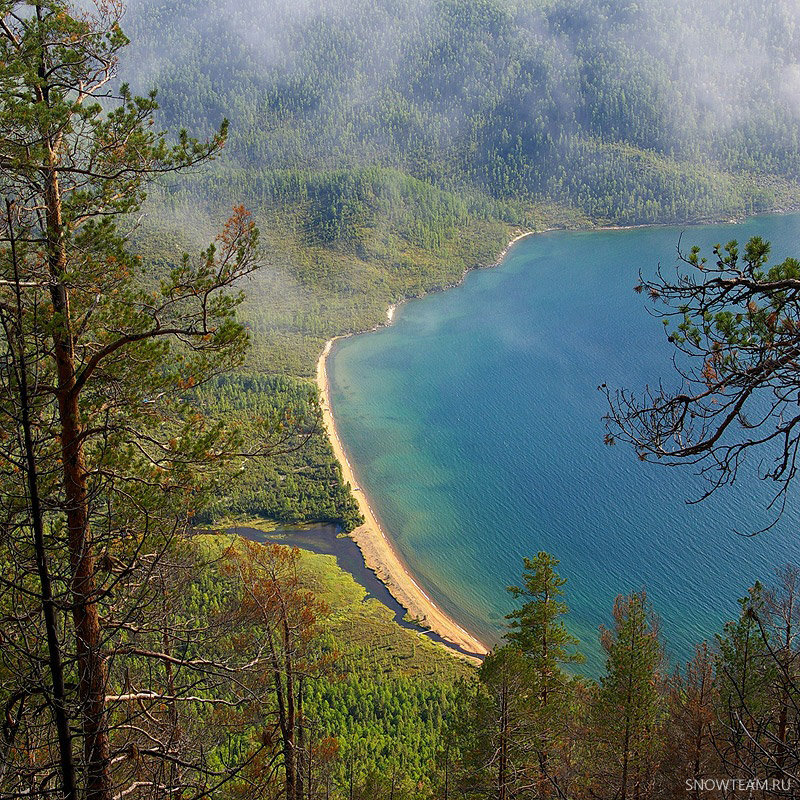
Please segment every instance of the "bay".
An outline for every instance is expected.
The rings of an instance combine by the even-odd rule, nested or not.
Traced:
[[[560,559],[570,610],[568,626],[582,640],[587,674],[598,674],[602,665],[597,626],[609,623],[614,596],[645,587],[662,621],[663,636],[671,661],[680,662],[738,612],[736,601],[756,579],[769,582],[776,567],[800,560],[800,508],[793,492],[783,517],[771,531],[751,539],[736,533],[755,531],[773,519],[765,509],[772,487],[756,480],[755,467],[734,486],[695,506],[686,503],[702,494],[703,484],[687,469],[667,469],[639,462],[629,448],[603,445],[605,401],[600,384],[638,390],[661,379],[673,386],[672,352],[659,321],[648,314],[647,301],[633,291],[640,271],[651,276],[659,264],[672,269],[681,235],[684,249],[698,243],[709,253],[714,243],[760,235],[772,242],[773,263],[800,252],[800,214],[758,217],[738,225],[546,234],[526,238],[515,245],[498,268],[470,273],[462,286],[400,306],[391,327],[338,342],[328,362],[332,406],[342,440],[373,507],[406,562],[433,598],[461,624],[493,643],[502,635],[504,618],[512,604],[504,587],[519,581],[523,558],[545,549]]]

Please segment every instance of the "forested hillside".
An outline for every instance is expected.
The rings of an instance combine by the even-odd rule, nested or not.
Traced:
[[[125,23],[134,43],[125,65],[137,88],[155,85],[162,91],[164,120],[204,132],[226,115],[233,125],[225,165],[248,168],[247,192],[260,202],[286,200],[285,182],[260,170],[308,170],[331,174],[330,196],[309,216],[311,239],[348,241],[363,212],[364,195],[347,192],[345,203],[335,199],[342,184],[338,171],[374,166],[395,168],[442,189],[473,189],[470,206],[477,214],[523,222],[536,199],[577,207],[595,219],[624,223],[685,221],[765,210],[781,202],[799,173],[798,110],[800,75],[795,59],[798,35],[793,9],[786,3],[609,2],[602,0],[441,0],[286,2],[159,2],[133,0]],[[316,177],[309,191],[318,198],[324,178]]]

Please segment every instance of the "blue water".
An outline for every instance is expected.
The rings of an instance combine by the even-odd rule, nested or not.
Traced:
[[[519,241],[499,268],[471,273],[462,286],[400,307],[393,327],[339,342],[329,362],[333,408],[344,444],[375,510],[410,567],[434,597],[462,624],[496,642],[511,604],[504,587],[519,580],[522,558],[546,549],[560,559],[570,610],[568,626],[583,641],[587,673],[596,674],[602,665],[597,626],[608,623],[614,596],[645,587],[661,619],[667,651],[674,663],[687,658],[697,642],[712,636],[737,610],[736,600],[755,579],[770,580],[775,567],[800,559],[799,508],[793,497],[778,526],[757,538],[744,538],[733,530],[755,531],[773,518],[764,510],[772,488],[750,477],[699,505],[688,505],[703,489],[689,469],[672,470],[640,463],[628,447],[603,445],[605,400],[597,388],[601,383],[638,389],[661,378],[673,385],[671,354],[660,322],[647,314],[647,301],[632,291],[640,270],[651,275],[659,264],[673,266],[681,229],[667,227],[626,231],[545,234]],[[759,234],[773,242],[773,261],[800,253],[800,215],[760,217],[741,225],[690,228],[683,233],[684,246],[712,244]]]

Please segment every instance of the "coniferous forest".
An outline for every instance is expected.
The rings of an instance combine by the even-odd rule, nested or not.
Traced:
[[[330,557],[219,533],[229,522],[332,523],[349,532],[363,521],[322,426],[319,392],[310,379],[325,340],[382,324],[388,304],[454,285],[467,269],[492,263],[512,234],[527,230],[721,220],[794,207],[800,194],[800,81],[796,9],[790,3],[616,3],[594,0],[199,1],[0,1],[0,797],[81,800],[240,798],[338,800],[769,798],[800,796],[800,686],[797,637],[800,572],[790,565],[741,592],[740,613],[698,646],[689,664],[670,663],[646,589],[618,597],[598,635],[606,666],[598,677],[583,675],[582,643],[570,632],[569,581],[555,556],[542,551],[523,561],[502,637],[482,663],[456,655],[396,619]],[[744,449],[761,442],[723,440],[753,394],[770,389],[782,457],[770,476],[790,492],[795,475],[800,266],[794,258],[768,268],[768,244],[756,238],[686,257],[687,281],[642,284],[637,290],[667,304],[671,344],[699,363],[681,394],[610,395],[607,442],[633,446],[643,460],[710,458],[728,491]]]

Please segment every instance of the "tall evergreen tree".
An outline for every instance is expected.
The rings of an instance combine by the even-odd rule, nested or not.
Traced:
[[[526,673],[530,682],[531,700],[528,708],[526,738],[529,751],[539,775],[536,785],[540,796],[547,797],[565,782],[562,768],[568,757],[571,744],[568,726],[574,679],[564,671],[564,666],[579,664],[585,659],[577,649],[578,639],[567,632],[563,619],[569,608],[563,600],[565,580],[556,571],[559,561],[548,553],[541,551],[532,559],[524,558],[523,586],[511,586],[507,589],[515,599],[524,602],[507,616],[510,629],[505,636],[508,645],[522,653],[527,663]]]
[[[764,760],[764,771],[781,781],[792,783],[796,782],[800,765],[800,639],[800,569],[791,564],[777,571],[778,584],[765,594],[764,622],[758,627],[767,642],[773,667],[767,672],[772,681],[769,693],[773,699],[773,722],[767,756]]]
[[[664,713],[662,664],[663,655],[659,637],[659,626],[645,592],[617,597],[613,611],[614,625],[611,629],[601,628],[601,643],[607,655],[606,670],[601,680],[593,708],[592,738],[589,744],[594,762],[592,793],[597,797],[621,800],[645,800],[653,795],[655,775],[661,753],[661,729]]]
[[[583,657],[576,649],[580,641],[567,631],[562,618],[568,611],[568,605],[561,599],[565,595],[562,588],[566,583],[566,579],[561,578],[556,571],[559,561],[548,553],[541,551],[532,559],[524,558],[523,586],[511,586],[507,589],[515,600],[523,600],[522,605],[507,615],[510,629],[504,637],[510,645],[520,650],[530,660],[533,673],[536,677],[537,689],[543,705],[547,705],[552,694],[565,685],[566,677],[562,669],[564,665],[582,663]]]
[[[477,792],[479,796],[505,800],[524,796],[538,779],[538,767],[534,744],[530,736],[530,715],[532,704],[536,702],[529,661],[515,648],[506,645],[489,654],[480,669],[480,681],[473,703],[473,714],[469,720],[466,733],[464,768],[460,781],[462,793]]]
[[[0,439],[3,581],[0,586],[3,704],[13,712],[3,749],[2,791],[14,796],[30,791],[88,800],[109,800],[148,786],[152,796],[170,792],[161,779],[165,764],[182,764],[182,786],[206,787],[221,778],[208,764],[202,747],[190,757],[177,749],[176,737],[154,733],[144,749],[129,740],[133,713],[139,731],[161,726],[160,706],[181,702],[156,675],[175,657],[168,648],[153,647],[149,624],[130,624],[159,594],[153,579],[160,559],[187,524],[217,468],[242,450],[239,435],[205,419],[187,393],[191,387],[240,362],[249,338],[234,316],[241,294],[227,289],[257,268],[257,231],[246,211],[237,209],[213,245],[193,259],[186,255],[167,275],[148,274],[114,221],[140,208],[148,179],[210,159],[224,143],[226,125],[206,144],[180,134],[171,145],[152,127],[156,96],[134,97],[124,85],[112,92],[118,53],[128,43],[118,24],[123,10],[117,0],[99,0],[93,12],[81,11],[64,0],[0,1],[0,192],[7,202],[0,227],[1,409],[5,434]],[[122,653],[126,648],[154,662],[148,674],[158,686],[131,691]],[[192,702],[218,702],[195,691]]]

